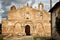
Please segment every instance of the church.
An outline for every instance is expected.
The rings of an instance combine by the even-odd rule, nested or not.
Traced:
[[[51,18],[50,18],[51,16],[50,15],[49,12],[48,12],[44,9],[44,4],[43,3],[40,3],[38,4],[38,9],[34,8],[32,6],[30,6],[28,4],[25,6],[16,9],[16,7],[13,5],[13,6],[11,6],[10,10],[9,10],[9,12],[8,12],[8,18],[5,19],[2,19],[2,35],[13,35],[13,36],[18,36],[19,35],[19,36],[51,36],[51,23],[50,23]],[[40,10],[41,7],[43,8]],[[42,6],[40,7],[40,6]]]

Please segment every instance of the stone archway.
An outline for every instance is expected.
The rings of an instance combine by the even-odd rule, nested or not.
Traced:
[[[25,26],[25,31],[26,35],[30,35],[30,26],[28,25]]]
[[[13,27],[13,36],[18,35],[22,35],[22,31],[21,24],[20,22],[16,22]]]
[[[35,26],[34,23],[30,20],[25,21],[22,26],[23,26],[23,33],[24,35],[28,36],[27,33],[26,33],[27,32],[26,29],[28,30],[29,28],[30,30],[29,30],[30,32],[29,32],[29,36],[34,35],[35,34],[35,29],[34,30]],[[27,25],[29,26],[28,29],[26,28]],[[26,31],[26,32],[25,32]]]

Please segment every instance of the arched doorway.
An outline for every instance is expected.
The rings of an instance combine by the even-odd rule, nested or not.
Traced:
[[[26,35],[30,35],[30,26],[28,25],[25,26],[25,31]]]

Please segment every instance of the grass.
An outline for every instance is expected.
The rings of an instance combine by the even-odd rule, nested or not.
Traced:
[[[34,40],[38,40],[36,39],[41,40],[51,40],[51,37],[40,37],[36,36],[35,38],[34,36]]]
[[[0,37],[0,40],[2,40],[4,39]]]
[[[0,40],[4,40],[3,39],[1,35],[0,33]]]
[[[34,38],[33,36],[34,40],[51,40],[51,37],[46,37],[34,36]],[[4,40],[3,39],[0,33],[0,40]]]

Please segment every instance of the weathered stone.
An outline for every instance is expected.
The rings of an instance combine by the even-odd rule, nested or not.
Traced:
[[[16,9],[14,6],[12,7],[14,7],[13,10],[11,9],[8,13],[8,18],[7,19],[3,19],[2,24],[2,35],[7,35],[12,34],[14,36],[18,35],[22,36],[28,34],[30,34],[32,36],[37,36],[35,35],[44,36],[51,36],[51,32],[50,19],[50,14],[46,11],[45,11],[43,7],[43,10],[37,10],[29,6],[25,6],[21,8]],[[27,25],[29,25],[30,28],[27,29],[27,31],[25,30]],[[29,31],[31,32],[27,33]],[[40,4],[39,3],[39,5],[40,5]],[[14,9],[15,8],[15,11]],[[41,14],[42,14],[42,15],[41,16]],[[30,29],[31,30],[29,30],[29,29]],[[25,32],[25,31],[26,31],[26,32]]]

